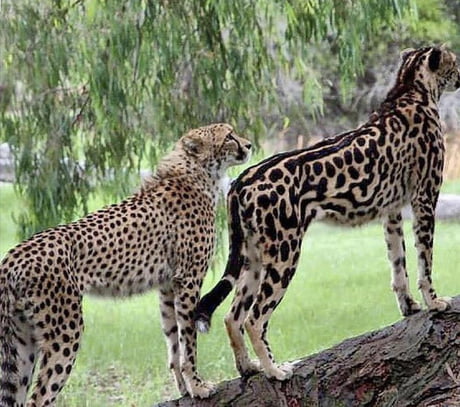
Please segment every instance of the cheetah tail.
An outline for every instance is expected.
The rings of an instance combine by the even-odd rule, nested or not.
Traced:
[[[212,315],[215,310],[220,304],[226,298],[233,288],[233,284],[226,279],[221,279],[218,283],[211,291],[202,298],[197,307],[195,313],[195,325],[198,331],[202,333],[208,332],[210,328]]]
[[[17,350],[14,345],[14,330],[11,321],[10,302],[11,298],[7,289],[7,284],[4,278],[0,278],[0,358],[1,362],[0,369],[1,374],[0,385],[0,405],[5,407],[16,405],[17,379]]]
[[[239,277],[242,266],[242,257],[241,252],[244,239],[238,209],[238,202],[235,196],[229,202],[229,208],[230,222],[229,226],[230,234],[230,252],[225,271],[222,277],[212,290],[203,297],[198,304],[195,311],[195,325],[198,331],[204,333],[208,332],[210,328],[212,314],[215,310],[225,299],[232,290]]]

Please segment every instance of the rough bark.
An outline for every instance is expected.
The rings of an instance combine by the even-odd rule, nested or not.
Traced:
[[[287,407],[307,406],[334,407],[342,406],[449,407],[460,406],[460,295],[454,299],[451,309],[444,313],[421,312],[380,330],[349,339],[332,348],[298,361],[292,379],[283,382],[267,379],[261,374],[245,379],[239,378],[221,383],[216,394],[205,400],[192,399],[187,397],[158,404],[157,407],[170,407],[245,406],[256,407],[260,406]]]

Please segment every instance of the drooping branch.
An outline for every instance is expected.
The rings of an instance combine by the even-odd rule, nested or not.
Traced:
[[[292,378],[284,383],[267,379],[261,374],[245,379],[240,378],[221,383],[216,394],[205,400],[192,399],[188,397],[158,404],[157,407],[255,406],[383,406],[432,406],[460,406],[460,295],[453,299],[452,309],[444,313],[421,312],[380,330],[349,339],[332,348],[298,361]]]
[[[15,167],[15,182],[28,207],[17,216],[22,238],[85,213],[89,195],[99,187],[112,190],[117,197],[125,196],[135,185],[129,185],[130,175],[137,173],[140,165],[153,167],[164,150],[187,130],[217,121],[229,121],[248,134],[258,135],[273,134],[274,124],[292,116],[290,105],[299,99],[299,112],[306,106],[308,112],[319,114],[322,97],[318,64],[310,61],[325,59],[322,50],[311,54],[313,44],[329,52],[332,48],[323,40],[334,41],[332,60],[340,59],[334,70],[338,77],[355,78],[364,62],[362,43],[380,33],[382,25],[389,26],[406,19],[404,12],[412,9],[412,0],[384,1],[370,8],[367,0],[355,0],[352,7],[345,7],[335,0],[322,0],[320,6],[306,7],[300,2],[249,2],[245,0],[196,2],[192,0],[168,1],[87,2],[82,0],[25,2],[0,0],[0,47],[6,57],[0,59],[0,138],[11,145]],[[68,94],[67,90],[86,82],[84,95]],[[47,149],[46,144],[51,136],[60,139],[59,149]],[[75,162],[84,162],[85,172],[74,172]],[[286,86],[272,86],[281,77],[285,78]],[[297,96],[291,96],[293,85]]]

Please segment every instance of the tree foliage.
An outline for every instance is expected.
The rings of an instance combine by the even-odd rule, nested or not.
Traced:
[[[366,120],[370,112],[380,104],[391,85],[398,66],[398,61],[401,50],[411,47],[415,48],[430,45],[439,45],[445,43],[454,51],[458,51],[460,44],[460,10],[457,0],[417,0],[415,9],[407,9],[402,18],[391,24],[383,24],[377,32],[373,34],[371,40],[361,46],[360,52],[365,62],[364,69],[355,76],[353,86],[348,86],[346,94],[342,91],[339,66],[334,61],[334,51],[330,51],[330,43],[326,40],[318,41],[310,47],[310,55],[307,63],[311,70],[311,75],[317,78],[322,90],[323,107],[320,115],[313,115],[300,105],[300,111],[296,111],[298,105],[294,103],[286,110],[290,117],[296,114],[290,124],[290,128],[283,132],[283,144],[288,147],[301,144],[301,140],[296,140],[299,134],[304,136],[303,141],[308,141],[310,137],[327,136],[349,129]],[[456,122],[460,110],[460,98],[450,94],[444,96],[446,103],[441,99],[441,118],[450,122]],[[299,85],[293,93],[300,94]]]
[[[328,41],[345,86],[362,68],[362,49],[383,26],[392,26],[407,11],[415,11],[412,0],[233,0],[174,1],[170,0],[2,0],[0,16],[0,138],[9,143],[14,151],[17,190],[24,196],[27,207],[18,220],[21,237],[63,221],[69,221],[86,210],[89,196],[99,185],[108,188],[116,195],[124,195],[133,188],[132,176],[142,167],[152,167],[161,153],[187,129],[214,121],[228,121],[257,140],[268,130],[264,116],[278,113],[282,107],[278,84],[281,77],[293,78],[304,85],[302,108],[315,113],[321,106],[321,88],[306,63],[310,56],[312,45],[320,41]]]

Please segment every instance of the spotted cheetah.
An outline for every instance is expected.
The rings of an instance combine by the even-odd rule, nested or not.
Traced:
[[[195,318],[198,330],[208,331],[212,313],[236,285],[236,293],[230,311],[225,320],[237,368],[242,375],[249,375],[262,369],[268,377],[284,380],[292,376],[292,365],[275,365],[266,337],[269,318],[282,299],[298,264],[303,236],[313,219],[322,219],[344,225],[360,225],[382,217],[389,259],[392,266],[392,285],[401,313],[406,316],[419,311],[421,306],[410,295],[406,268],[401,209],[406,203],[410,203],[414,214],[413,228],[418,256],[418,285],[426,304],[430,310],[444,311],[449,306],[449,298],[438,298],[432,286],[431,275],[435,208],[442,180],[444,147],[437,104],[442,92],[460,87],[460,74],[455,55],[443,47],[428,47],[403,52],[396,82],[379,108],[366,123],[356,129],[325,140],[309,148],[277,154],[244,171],[233,184],[228,196],[228,208],[230,228],[230,253],[224,275],[211,292],[204,296],[197,307]],[[243,337],[245,328],[259,361],[250,361]]]
[[[195,397],[207,397],[213,389],[212,385],[201,380],[196,371],[196,333],[193,316],[203,278],[208,268],[214,248],[216,206],[219,194],[219,184],[228,167],[241,164],[248,160],[251,146],[249,141],[235,134],[229,124],[214,124],[189,131],[179,140],[172,152],[159,163],[156,173],[143,186],[140,191],[124,201],[91,214],[73,223],[49,229],[35,235],[10,251],[0,265],[0,341],[1,359],[0,406],[24,406],[35,365],[39,363],[36,385],[27,406],[52,406],[70,374],[79,347],[83,329],[82,298],[84,294],[117,297],[125,297],[158,287],[159,291],[162,326],[167,342],[169,364],[180,392]]]

